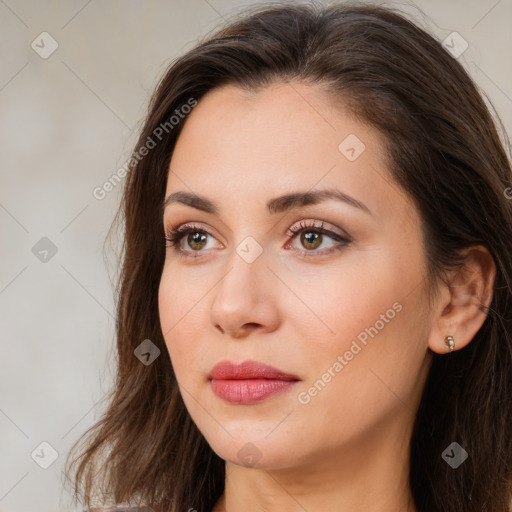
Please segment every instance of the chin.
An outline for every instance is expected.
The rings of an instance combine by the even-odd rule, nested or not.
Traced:
[[[215,453],[224,460],[238,466],[255,469],[264,469],[268,470],[285,469],[293,466],[297,464],[297,443],[290,443],[290,439],[286,440],[280,439],[277,435],[274,439],[271,434],[268,438],[264,438],[260,435],[252,436],[250,431],[247,431],[246,435],[240,437],[236,436],[230,437],[227,433],[222,439],[207,437],[207,442]]]

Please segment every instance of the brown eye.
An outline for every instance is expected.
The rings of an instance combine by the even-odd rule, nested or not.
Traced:
[[[315,249],[321,245],[323,234],[310,231],[305,231],[301,233],[300,240],[304,247],[308,249]]]
[[[206,241],[207,235],[198,231],[194,231],[189,233],[186,239],[189,246],[190,247],[195,250],[201,250],[206,245]]]
[[[301,252],[306,256],[325,255],[341,249],[351,242],[348,238],[325,228],[323,220],[318,226],[315,222],[303,222],[297,227],[290,228],[287,234],[293,241],[299,234],[298,241],[303,249],[297,247],[297,250]],[[332,243],[323,250],[317,250],[323,243],[326,239],[330,239]]]
[[[208,243],[208,237],[214,238],[212,235],[199,226],[186,225],[180,227],[177,229],[169,229],[166,233],[165,240],[167,244],[166,247],[173,248],[176,253],[183,256],[196,257],[201,256]],[[182,248],[183,239],[186,242]]]
[[[321,225],[302,223],[297,227],[289,228],[287,234],[293,242],[296,237],[302,248],[294,248],[304,256],[320,256],[327,255],[345,248],[352,241],[347,237],[325,228],[322,221]],[[203,228],[197,225],[183,225],[176,229],[171,229],[166,232],[165,240],[174,250],[179,256],[193,258],[202,257],[206,251],[207,253],[208,237],[215,239],[210,233]],[[320,247],[330,239],[331,244],[320,250],[316,250]],[[186,240],[186,244],[182,246],[182,240]],[[296,236],[300,234],[300,238]]]

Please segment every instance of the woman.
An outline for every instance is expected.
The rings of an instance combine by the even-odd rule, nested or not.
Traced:
[[[254,8],[204,40],[172,64],[156,90],[127,174],[120,212],[126,231],[117,315],[118,375],[106,414],[89,431],[80,456],[73,459],[75,495],[82,494],[88,507],[101,493],[112,501],[171,511],[292,510],[442,512],[510,511],[512,495],[512,248],[511,167],[492,118],[476,88],[462,66],[437,40],[391,9],[362,5],[321,7],[277,4]]]

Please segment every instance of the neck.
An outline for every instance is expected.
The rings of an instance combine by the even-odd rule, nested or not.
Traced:
[[[321,454],[315,453],[315,457],[291,468],[267,469],[249,468],[226,462],[225,490],[212,512],[260,512],[264,510],[268,512],[318,512],[416,512],[409,485],[409,446],[410,432],[405,432],[397,422],[387,428],[382,428],[355,442],[348,443],[337,451],[329,450]]]

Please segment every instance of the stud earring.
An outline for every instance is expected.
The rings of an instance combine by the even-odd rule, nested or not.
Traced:
[[[455,346],[454,338],[451,336],[447,336],[445,339],[445,343],[448,347],[450,352],[451,352],[454,350]]]

